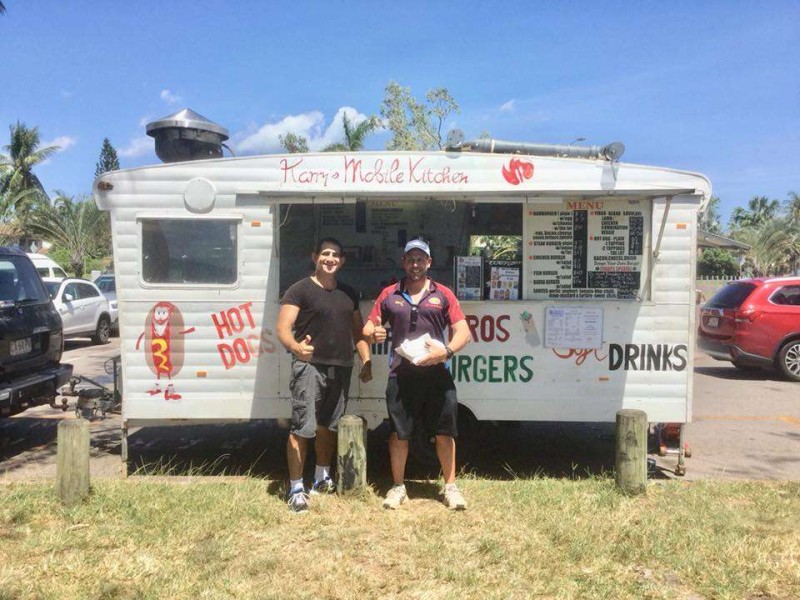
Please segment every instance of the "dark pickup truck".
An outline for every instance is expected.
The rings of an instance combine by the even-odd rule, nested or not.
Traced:
[[[72,373],[72,365],[59,363],[63,352],[62,321],[47,292],[38,273],[25,252],[16,248],[0,247],[0,417],[6,417],[23,411],[31,406],[54,403],[57,389],[68,381]]]

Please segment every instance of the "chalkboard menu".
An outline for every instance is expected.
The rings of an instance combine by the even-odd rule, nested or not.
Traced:
[[[526,209],[525,240],[526,257],[525,282],[527,299],[636,299],[640,289],[649,234],[644,223],[650,223],[650,207],[646,201],[613,199],[596,201],[564,201],[557,204],[539,205]]]

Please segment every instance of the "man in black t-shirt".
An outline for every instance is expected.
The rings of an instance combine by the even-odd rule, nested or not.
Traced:
[[[337,281],[336,274],[345,262],[341,244],[335,238],[323,238],[311,255],[315,266],[314,274],[293,284],[283,296],[277,326],[278,339],[293,354],[290,386],[292,397],[292,413],[290,434],[287,444],[287,458],[289,473],[288,503],[293,512],[308,511],[308,502],[302,477],[309,439],[314,437],[317,462],[311,493],[331,493],[335,488],[330,473],[335,447],[338,420],[345,412],[353,364],[353,344],[362,361],[360,379],[365,382],[372,379],[369,347],[362,335],[362,322],[356,293],[351,287]]]

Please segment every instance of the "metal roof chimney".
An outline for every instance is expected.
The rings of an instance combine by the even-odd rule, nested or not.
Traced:
[[[163,162],[167,163],[216,158],[221,158],[223,154],[222,150],[223,142],[229,139],[229,133],[227,129],[213,122],[188,107],[176,113],[147,124],[146,129],[147,134],[155,139],[155,150],[157,155]]]

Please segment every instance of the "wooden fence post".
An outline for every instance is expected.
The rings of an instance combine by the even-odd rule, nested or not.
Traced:
[[[363,419],[356,415],[345,415],[338,422],[338,448],[337,463],[338,477],[337,490],[339,494],[351,493],[364,491],[367,487],[366,466],[365,427]]]
[[[646,492],[647,478],[647,416],[644,411],[632,409],[622,409],[616,413],[616,454],[615,458],[616,474],[616,484],[624,492],[628,494],[641,494]]]
[[[90,449],[90,431],[89,422],[82,418],[60,421],[57,428],[57,462],[56,487],[58,496],[65,505],[71,506],[82,500],[88,495],[90,486],[90,467],[89,463]]]

